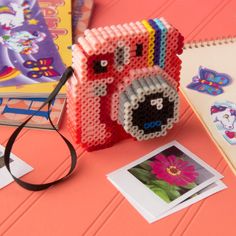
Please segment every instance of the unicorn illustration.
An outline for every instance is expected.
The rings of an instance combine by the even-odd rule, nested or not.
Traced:
[[[39,48],[37,44],[37,43],[42,41],[45,39],[46,35],[45,33],[38,31],[31,33],[27,31],[18,31],[20,32],[16,32],[9,34],[4,35],[0,37],[0,43],[4,44],[2,45],[4,46],[11,50],[12,50],[17,53],[24,54],[34,54],[38,52]]]
[[[27,15],[28,17],[30,10],[29,6],[28,1],[22,0],[19,1],[19,3],[10,3],[9,6],[3,5],[4,6],[0,6],[0,24],[4,30],[10,30],[17,27],[22,26]]]
[[[236,110],[233,109],[229,107],[221,106],[212,106],[211,111],[211,113],[214,119],[214,122],[219,122],[225,130],[230,130],[234,129],[234,127],[236,119]]]
[[[214,121],[217,125],[218,130],[222,133],[224,137],[229,143],[234,144],[236,143],[236,109],[234,104],[233,103],[227,102],[228,103],[217,104],[213,104],[215,105],[211,106],[211,115],[213,119],[213,123]]]

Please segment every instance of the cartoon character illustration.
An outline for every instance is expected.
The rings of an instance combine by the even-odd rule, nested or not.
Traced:
[[[17,27],[22,26],[25,20],[25,18],[28,19],[30,14],[30,10],[28,1],[22,0],[21,0],[16,3],[13,2],[9,4],[11,6],[0,6],[0,24],[4,30],[10,30]]]
[[[1,70],[0,71],[0,82],[6,81],[16,77],[17,76],[21,73],[18,69],[8,66],[3,66]]]
[[[20,32],[15,32],[10,34],[4,35],[1,37],[0,38],[0,43],[1,43],[9,49],[12,50],[17,53],[24,54],[34,54],[38,52],[39,48],[37,44],[37,43],[42,41],[45,39],[46,35],[45,33],[38,31],[31,33],[27,31],[18,31]]]
[[[198,76],[194,76],[191,83],[188,86],[187,84],[187,88],[195,90],[202,93],[207,93],[207,94],[215,96],[223,93],[223,89],[222,88],[223,86],[227,86],[231,81],[231,77],[228,75],[223,73],[219,73],[215,71],[199,66],[199,74]]]
[[[28,78],[29,77],[34,79],[39,78],[43,76],[50,77],[60,76],[60,73],[56,71],[52,65],[53,63],[53,58],[42,58],[35,61],[29,60],[25,61],[23,65],[27,68],[31,68],[33,70],[27,73]]]
[[[213,122],[217,123],[216,124],[217,129],[221,132],[224,138],[231,144],[236,144],[236,106],[234,103],[228,102],[224,102],[222,103],[216,103],[212,106],[211,107],[211,115],[213,119]]]

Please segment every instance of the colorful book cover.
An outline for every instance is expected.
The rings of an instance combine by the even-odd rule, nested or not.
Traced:
[[[30,116],[36,112],[45,100],[47,98],[0,98],[0,125],[9,125],[18,126]],[[49,121],[48,112],[48,105],[44,108],[35,115],[27,125],[27,127],[42,128],[49,129],[53,129]],[[51,119],[54,125],[58,128],[59,126],[62,115],[65,105],[66,99],[62,98],[56,98],[52,103],[52,105],[49,111]]]
[[[71,53],[68,49],[68,45],[71,45],[71,15],[70,13],[71,9],[71,5],[70,1],[56,0],[48,0],[50,1],[42,0],[38,0],[39,3],[48,26],[54,41],[55,42],[60,53],[63,57],[63,62],[67,65],[71,65]],[[30,96],[34,95],[35,96],[46,96],[52,91],[56,84],[55,80],[51,78],[50,81],[52,82],[44,83],[35,83],[26,85],[26,84],[19,86],[0,87],[0,93],[2,97],[9,96],[15,96],[19,97]],[[65,97],[65,88],[62,88],[59,96]],[[11,1],[0,1],[0,4],[3,6]],[[62,73],[65,67],[63,66],[61,71],[58,73]],[[37,68],[33,68],[33,70],[37,70]],[[37,3],[31,3],[31,5],[35,4]],[[48,32],[47,35],[51,35]]]
[[[1,1],[0,10],[0,55],[2,55],[0,63],[0,86],[2,87],[16,85],[14,86],[19,86],[27,84],[50,82],[59,80],[65,68],[57,49],[52,39],[49,31],[39,7],[36,1],[30,3],[29,1],[21,0],[16,3],[8,0]]]
[[[72,61],[71,50],[67,48],[72,44],[72,40],[71,17],[71,1],[59,0],[38,0],[38,2],[45,20],[49,30],[51,34],[55,44],[57,45],[60,55],[63,55],[62,59],[66,66],[70,66]]]
[[[73,41],[75,44],[78,38],[84,31],[88,26],[91,16],[93,8],[93,0],[73,0],[72,7],[72,25],[73,37]]]

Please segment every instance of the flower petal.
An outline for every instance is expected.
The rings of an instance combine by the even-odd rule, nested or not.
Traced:
[[[150,163],[151,169],[152,167],[151,173],[153,173],[156,177],[157,178],[163,180],[172,185],[183,186],[184,186],[195,181],[199,174],[196,170],[194,165],[186,160],[181,159],[177,157],[174,155],[170,155],[166,157],[161,153],[155,156],[155,160]],[[176,171],[170,169],[168,170],[169,167],[176,168]]]

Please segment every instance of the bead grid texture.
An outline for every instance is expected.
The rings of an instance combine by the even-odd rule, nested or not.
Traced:
[[[166,135],[167,131],[172,128],[174,123],[178,122],[179,101],[178,92],[181,61],[177,56],[182,53],[183,43],[183,37],[178,31],[164,19],[160,18],[129,23],[121,25],[115,25],[97,28],[85,31],[83,36],[78,38],[78,43],[72,46],[73,53],[72,65],[75,71],[74,75],[67,83],[67,97],[68,127],[76,143],[81,143],[83,147],[89,151],[107,147],[120,140],[131,136],[138,140],[145,140]]]

